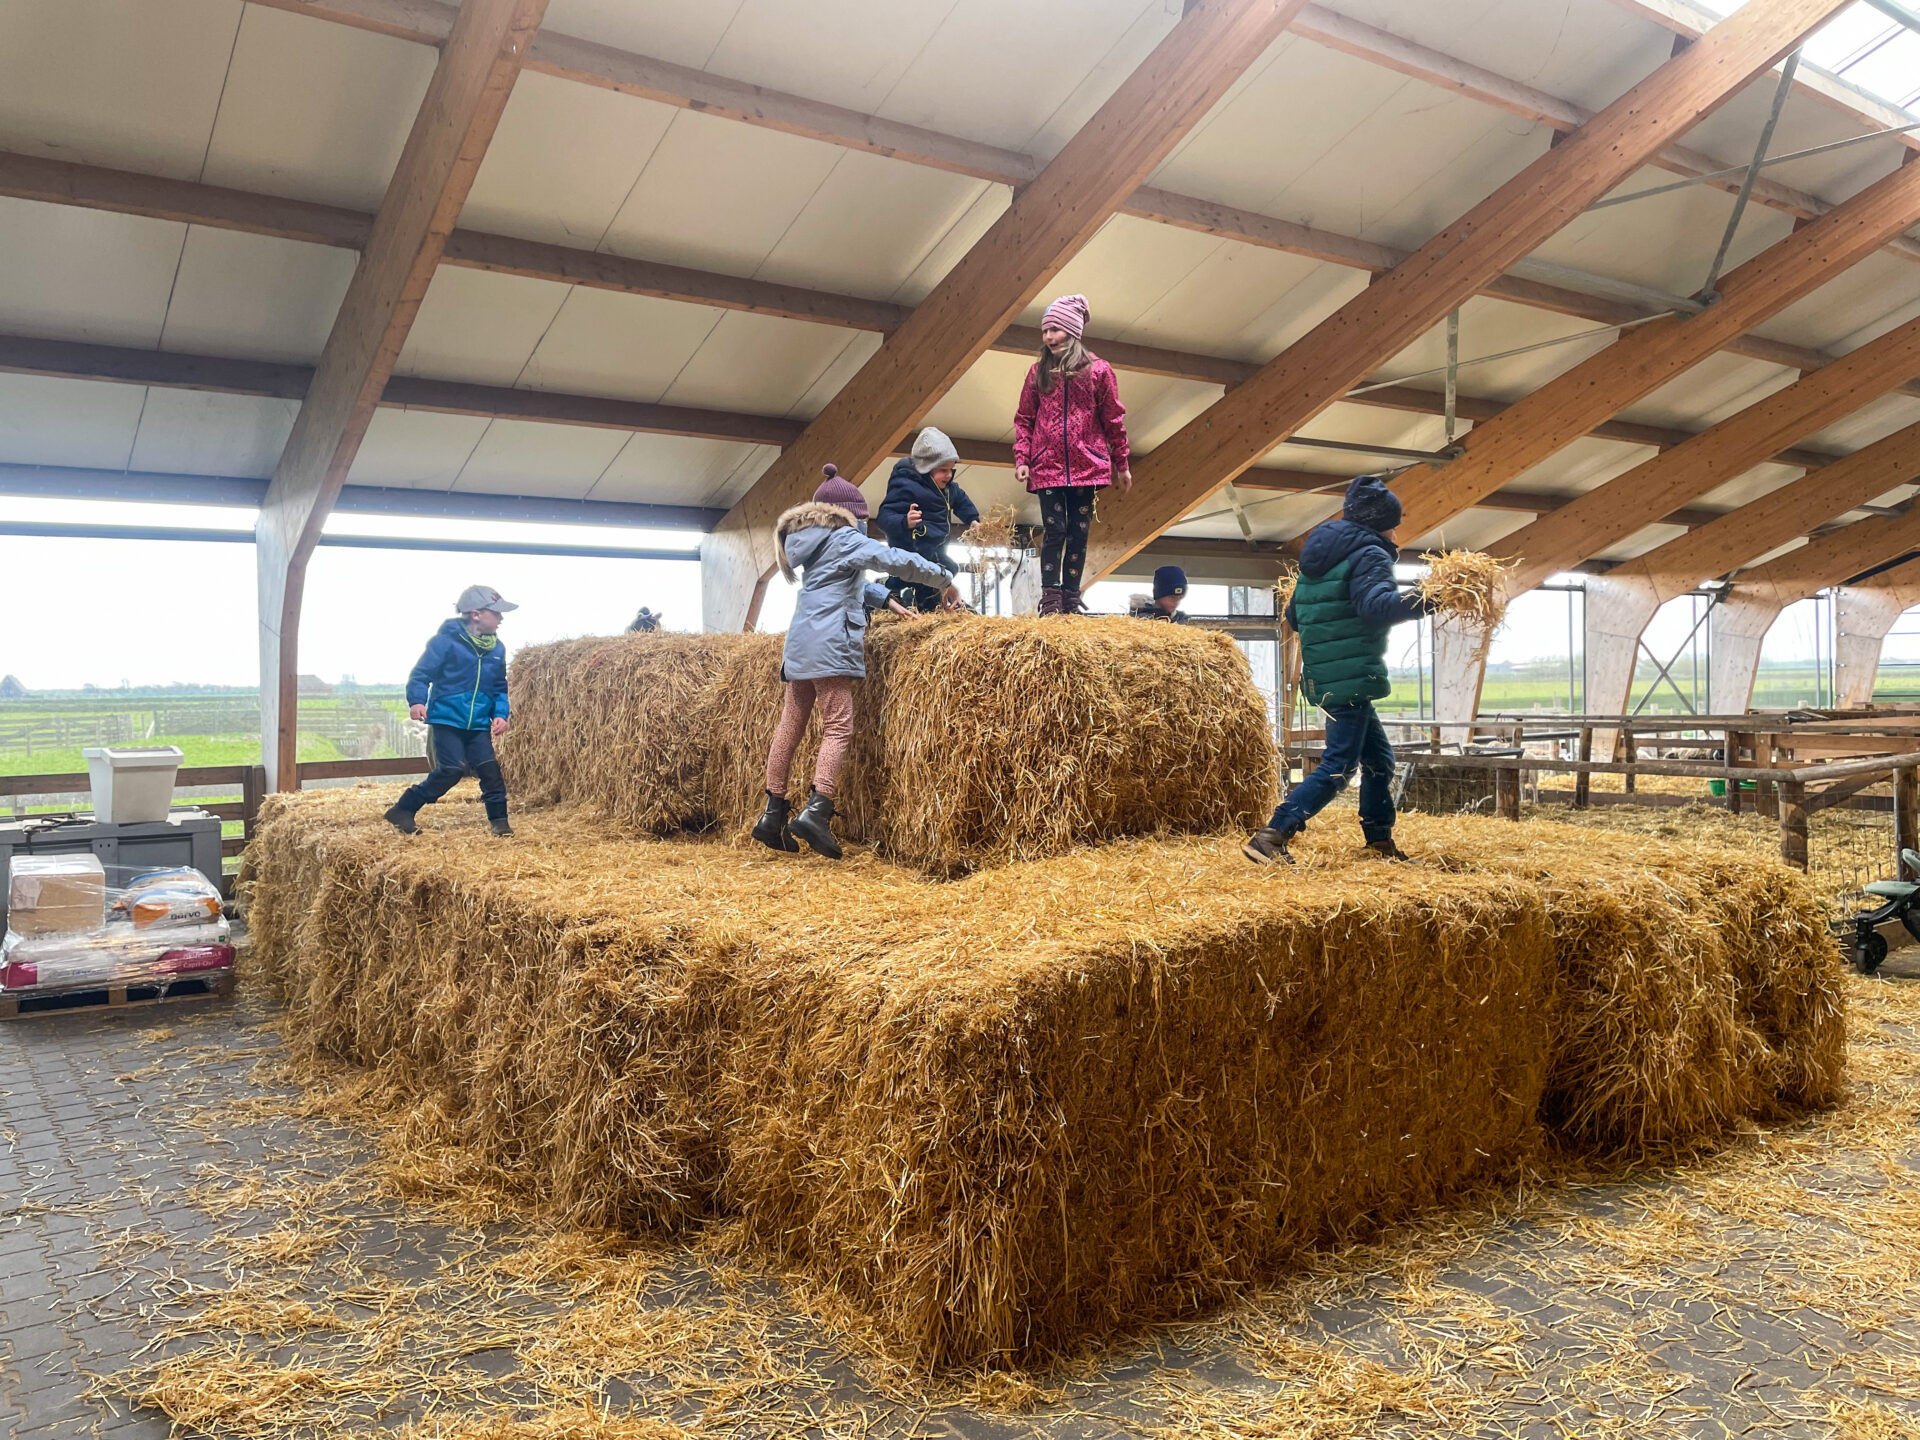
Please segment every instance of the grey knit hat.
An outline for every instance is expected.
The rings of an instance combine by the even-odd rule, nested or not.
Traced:
[[[942,465],[956,463],[958,459],[957,449],[951,439],[939,429],[930,426],[923,429],[916,438],[909,456],[916,471],[924,476]]]

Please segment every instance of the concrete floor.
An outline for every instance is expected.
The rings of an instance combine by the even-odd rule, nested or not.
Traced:
[[[618,1275],[587,1262],[533,1275],[521,1261],[550,1236],[513,1218],[448,1217],[365,1182],[376,1145],[364,1133],[302,1115],[274,1076],[273,1008],[257,997],[0,1023],[0,1435],[21,1437],[346,1434],[397,1431],[464,1437],[870,1434],[1095,1440],[1118,1436],[1827,1436],[1920,1436],[1920,1301],[1901,1256],[1920,1256],[1920,952],[1895,956],[1879,981],[1853,981],[1860,1102],[1838,1114],[1748,1137],[1725,1156],[1665,1175],[1583,1178],[1420,1222],[1196,1323],[1129,1338],[1049,1374],[924,1383],[888,1368],[848,1325],[816,1315],[779,1281],[697,1240],[656,1246]],[[632,1333],[599,1331],[586,1361],[568,1353],[565,1327],[612,1316]],[[130,1398],[161,1380],[194,1427]],[[642,1423],[561,1410],[585,1397]],[[209,1401],[181,1377],[221,1380]]]

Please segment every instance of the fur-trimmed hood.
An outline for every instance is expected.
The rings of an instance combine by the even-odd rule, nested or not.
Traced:
[[[791,535],[810,529],[858,528],[859,522],[852,512],[843,507],[816,500],[809,500],[786,510],[776,522],[776,550],[779,569],[784,578],[791,582],[797,578],[786,551],[786,542]]]

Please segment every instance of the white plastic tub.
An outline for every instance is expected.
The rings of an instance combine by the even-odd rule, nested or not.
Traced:
[[[114,823],[154,822],[166,820],[170,810],[176,774],[184,755],[176,746],[147,747],[92,747],[82,750],[88,765],[96,819]]]

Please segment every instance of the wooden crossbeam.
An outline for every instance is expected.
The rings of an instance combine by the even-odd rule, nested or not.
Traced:
[[[1503,273],[1643,162],[1714,110],[1841,7],[1837,0],[1753,0],[1424,245],[1416,255],[1379,279],[1245,383],[1181,429],[1143,462],[1133,503],[1122,505],[1089,556],[1089,569],[1097,577],[1110,569],[1306,423],[1494,276]]]
[[[1720,301],[1697,316],[1656,321],[1622,334],[1613,344],[1526,396],[1495,422],[1477,427],[1464,440],[1462,458],[1432,474],[1409,476],[1399,486],[1410,534],[1429,533],[1486,493],[1545,460],[1585,433],[1588,425],[1615,414],[1712,354],[1723,336],[1744,331],[1804,297],[1877,248],[1880,241],[1920,220],[1920,166],[1902,166],[1821,218],[1812,221],[1720,279]]]
[[[263,503],[255,535],[259,578],[263,747],[271,785],[297,787],[297,635],[306,564],[362,440],[514,85],[548,0],[464,0],[447,39]]]
[[[1008,209],[844,387],[708,538],[703,553],[703,613],[708,630],[750,627],[775,561],[773,527],[777,514],[811,492],[828,462],[859,478],[881,461],[897,434],[920,420],[1254,61],[1278,38],[1305,0],[1199,0],[1039,175],[1017,193]]]
[[[1518,561],[1507,577],[1509,594],[1524,592],[1566,565],[1599,554],[1676,507],[1690,503],[1743,474],[1787,446],[1848,416],[1920,371],[1920,319],[1914,319],[1861,346],[1831,364],[1770,395],[1678,446],[1587,492],[1578,499],[1497,542],[1497,551]],[[1681,553],[1701,555],[1711,553],[1697,534],[1686,537]],[[1736,533],[1723,527],[1715,538],[1724,541]],[[1830,481],[1832,466],[1816,475]]]
[[[898,328],[910,310],[891,302],[457,228],[448,239],[441,263],[624,293],[882,333]],[[0,152],[0,194],[45,203],[72,205],[345,248],[363,248],[374,216],[353,210],[179,180]],[[1231,357],[1143,345],[1094,335],[1092,345],[1116,369],[1231,387],[1258,373],[1259,364]],[[1361,406],[1436,415],[1445,411],[1441,393],[1391,385],[1347,400]],[[1682,443],[1692,431],[1610,419],[1593,428],[1594,437],[1661,447]],[[993,342],[997,351],[1032,355],[1039,344],[1037,328],[1010,325]],[[1462,393],[1456,406],[1460,418],[1478,423],[1495,417],[1509,407],[1495,400]],[[1777,457],[1785,464],[1818,465],[1834,457],[1803,448]],[[1833,357],[1807,349],[1785,359],[1799,369],[1815,368]]]

